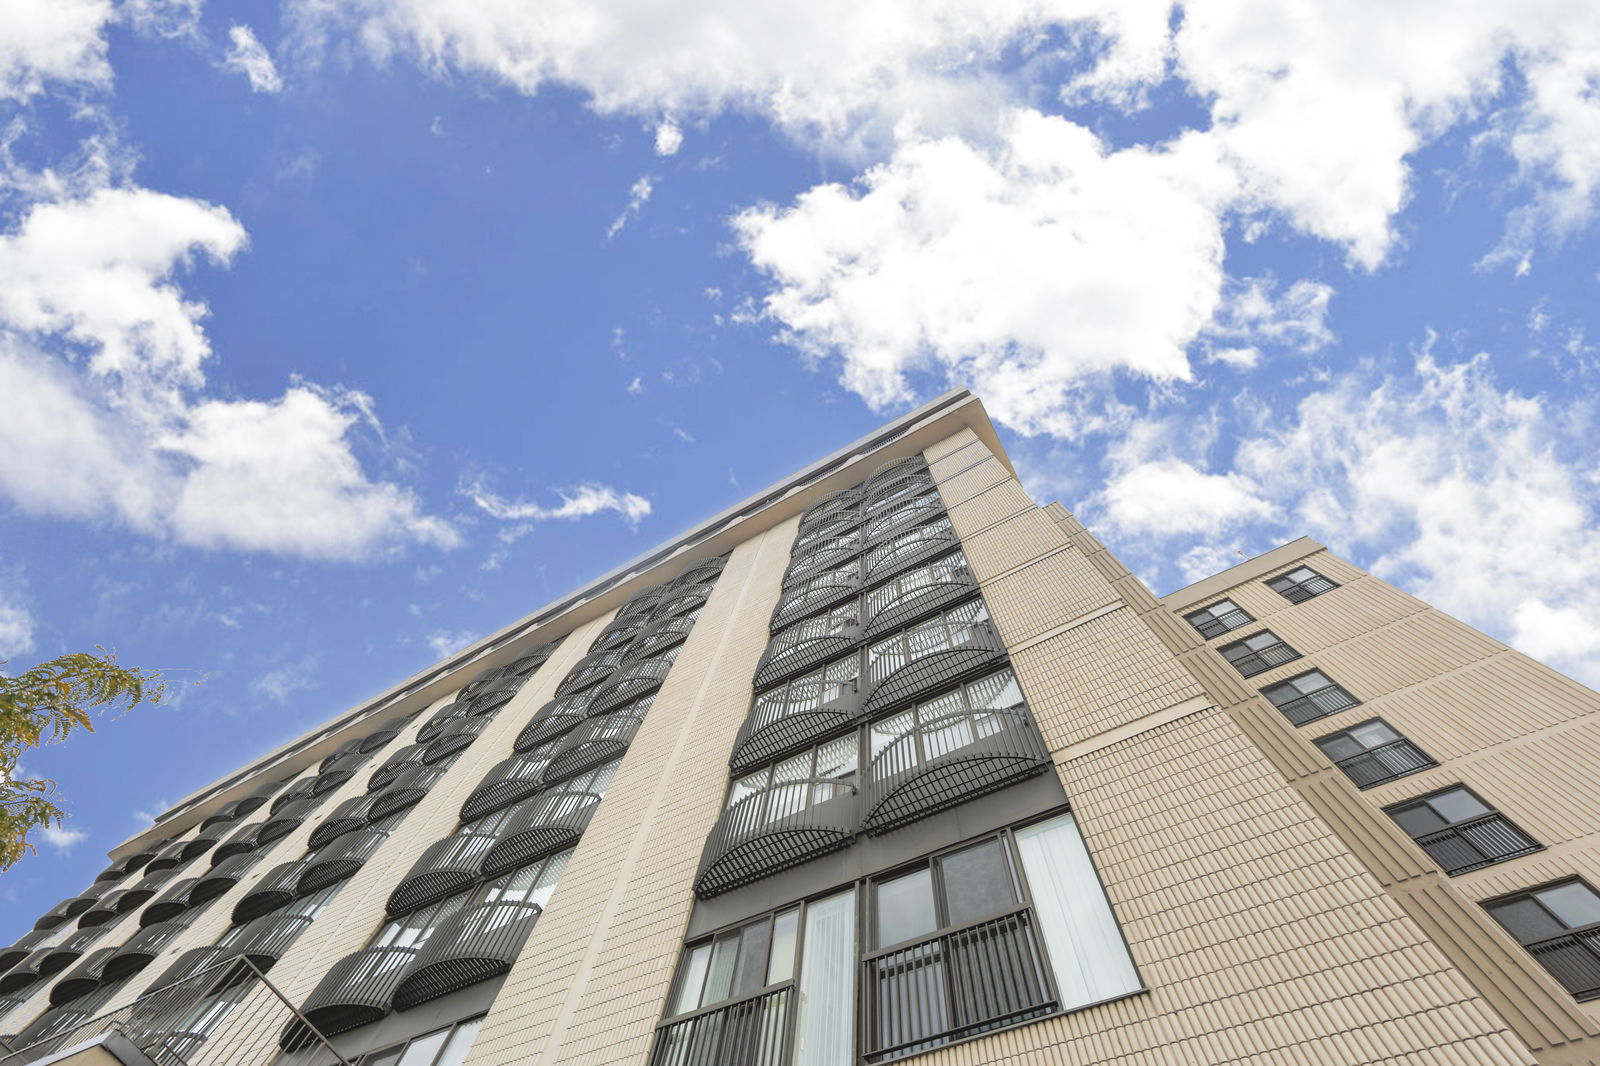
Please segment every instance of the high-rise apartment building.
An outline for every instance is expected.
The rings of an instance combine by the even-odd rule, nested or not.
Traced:
[[[962,391],[945,396],[188,798],[114,852],[105,873],[0,956],[1,1062],[351,1066],[850,1066],[854,1064],[1338,1064],[1563,1066],[1600,1061],[1600,696],[1301,539],[1159,600],[1060,505],[1038,507],[1022,489],[977,399]]]

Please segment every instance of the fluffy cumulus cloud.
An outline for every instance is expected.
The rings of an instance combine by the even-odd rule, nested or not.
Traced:
[[[244,229],[224,208],[136,188],[102,188],[83,197],[35,204],[10,235],[0,236],[0,393],[13,400],[0,429],[0,490],[30,512],[108,520],[187,544],[323,558],[359,558],[411,542],[452,545],[458,536],[444,521],[426,515],[408,489],[367,476],[355,453],[358,430],[379,436],[370,401],[359,393],[297,384],[274,401],[219,400],[205,395],[205,366],[212,353],[201,324],[207,308],[182,293],[176,275],[200,259],[225,264],[245,243]]]
[[[1110,479],[1098,503],[1097,512],[1122,532],[1133,535],[1216,534],[1250,523],[1276,519],[1278,509],[1263,496],[1260,485],[1239,473],[1208,474],[1177,458],[1142,462]]]
[[[45,845],[58,854],[65,855],[69,854],[88,837],[87,831],[58,826],[46,826],[39,831],[40,838]]]
[[[1021,109],[1008,115],[1002,144],[988,152],[954,137],[910,142],[852,187],[834,184],[815,187],[788,207],[762,207],[743,212],[734,222],[748,257],[774,280],[764,308],[807,352],[841,359],[844,383],[877,408],[907,402],[916,392],[907,374],[918,369],[976,387],[997,417],[1020,431],[1078,435],[1083,414],[1072,410],[1073,389],[1121,370],[1156,382],[1189,378],[1188,346],[1213,317],[1221,294],[1223,241],[1214,205],[1228,185],[1196,141],[1166,149],[1109,151],[1089,130],[1063,119]]]
[[[0,584],[0,661],[8,661],[31,650],[35,642],[35,622],[32,613],[22,601],[16,590],[5,584]]]
[[[0,6],[0,99],[26,101],[41,93],[50,82],[98,86],[108,83],[112,75],[106,57],[107,46],[101,30],[115,16],[110,0],[10,0]]]
[[[254,92],[275,93],[282,90],[282,80],[273,59],[248,25],[233,25],[229,31],[230,48],[224,59],[224,69],[242,74],[246,77],[251,88]]]
[[[497,519],[527,523],[555,520],[573,520],[607,512],[617,513],[631,525],[635,525],[652,512],[652,506],[646,498],[597,483],[585,483],[574,489],[557,491],[562,501],[553,507],[526,501],[512,501],[491,491],[480,482],[467,485],[462,491],[481,511]]]

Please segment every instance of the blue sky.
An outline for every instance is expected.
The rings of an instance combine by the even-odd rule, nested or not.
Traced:
[[[443,0],[292,0],[205,6],[202,0],[11,0],[0,22],[0,655],[17,666],[99,643],[175,679],[174,698],[29,760],[27,770],[58,778],[72,820],[0,882],[0,943],[89,880],[108,849],[193,788],[957,383],[980,392],[1035,495],[1066,502],[1161,593],[1303,533],[1561,669],[1600,681],[1595,222],[1600,163],[1600,13],[1583,3],[1370,5],[1304,11],[1258,1],[826,0],[801,7],[734,0],[471,6]]]

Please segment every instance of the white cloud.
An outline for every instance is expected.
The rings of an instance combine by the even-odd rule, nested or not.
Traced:
[[[106,58],[107,43],[101,32],[114,15],[110,0],[9,0],[0,6],[0,99],[26,101],[43,91],[47,82],[63,82],[99,87],[110,83],[111,70]]]
[[[775,281],[764,310],[811,356],[840,358],[843,383],[879,409],[914,397],[908,373],[927,370],[943,383],[972,385],[998,419],[1022,431],[1077,436],[1086,428],[1072,394],[1118,370],[1158,382],[1189,378],[1188,347],[1211,319],[1221,297],[1223,244],[1215,205],[1229,183],[1192,139],[1165,151],[1109,151],[1086,128],[1032,111],[1016,111],[1004,121],[1002,147],[989,154],[955,138],[911,142],[864,176],[857,188],[823,184],[805,193],[789,208],[763,207],[741,213],[733,222],[749,257]]]
[[[229,29],[230,49],[223,62],[224,70],[245,74],[253,92],[276,93],[282,90],[283,83],[271,56],[256,37],[252,29],[246,25],[234,25]]]
[[[609,511],[617,513],[633,526],[651,513],[652,507],[647,499],[632,493],[624,493],[603,484],[585,483],[572,490],[558,490],[562,503],[552,507],[524,501],[511,501],[490,491],[479,482],[466,487],[463,491],[481,510],[497,519],[533,522],[561,519],[573,520]]]
[[[480,634],[470,630],[452,631],[440,629],[430,632],[425,638],[427,645],[436,658],[442,659],[472,644],[480,638]]]
[[[642,176],[636,180],[630,188],[629,202],[624,209],[613,221],[607,231],[606,236],[608,240],[613,238],[633,219],[638,217],[644,205],[650,199],[654,188],[652,179],[648,176]]]
[[[624,389],[629,395],[636,396],[641,394],[645,391],[641,376],[635,376]]]
[[[69,854],[88,837],[88,833],[83,830],[52,826],[47,826],[39,829],[39,835],[45,845],[61,855]]]
[[[1251,343],[1249,364],[1253,366],[1260,356],[1258,345],[1266,345],[1306,354],[1322,349],[1335,340],[1326,320],[1333,289],[1325,283],[1303,280],[1293,283],[1280,296],[1276,292],[1276,281],[1269,276],[1242,279],[1228,286],[1225,299],[1214,322],[1206,330],[1207,336],[1228,341]],[[1242,357],[1225,349],[1208,353],[1211,360],[1243,365]]]
[[[656,127],[654,145],[656,154],[663,156],[672,156],[678,152],[683,142],[683,135],[680,127],[669,120],[664,120]]]
[[[120,0],[119,18],[140,33],[169,38],[191,37],[197,35],[204,0]]]
[[[251,691],[280,705],[286,705],[296,695],[316,686],[312,675],[315,665],[314,660],[308,658],[298,663],[287,665],[270,670],[251,681]]]
[[[35,621],[30,610],[19,601],[14,590],[0,587],[0,660],[14,660],[16,656],[26,653],[34,647],[35,633]]]
[[[1252,522],[1275,518],[1277,509],[1263,497],[1260,486],[1238,473],[1206,474],[1178,458],[1146,461],[1113,477],[1094,505],[1094,513],[1101,514],[1116,529],[1133,535],[1214,534]]]
[[[361,558],[411,541],[451,547],[458,534],[441,520],[425,515],[409,490],[367,477],[353,451],[358,431],[382,438],[369,398],[358,392],[296,384],[273,401],[219,400],[202,394],[211,347],[200,324],[206,305],[184,296],[173,276],[201,257],[225,264],[245,243],[244,230],[224,208],[135,188],[104,188],[78,199],[40,203],[25,214],[15,233],[0,237],[0,393],[12,399],[9,417],[0,422],[0,490],[29,511],[66,517],[112,519],[141,532],[195,545],[326,558]],[[68,348],[68,359],[45,353],[51,343]]]

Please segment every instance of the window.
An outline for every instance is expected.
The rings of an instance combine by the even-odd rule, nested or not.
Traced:
[[[1297,727],[1359,705],[1361,701],[1320,671],[1314,670],[1262,689],[1262,693]]]
[[[727,807],[731,808],[746,798],[759,793],[766,793],[763,822],[775,821],[836,797],[853,793],[858,769],[858,735],[853,732],[847,736],[828,742],[779,762],[758,772],[735,779],[729,791]]]
[[[1435,761],[1381,720],[1375,719],[1318,739],[1314,743],[1360,788],[1369,788],[1438,765]]]
[[[1269,630],[1264,630],[1240,641],[1221,646],[1218,650],[1246,678],[1301,657],[1299,653]]]
[[[968,645],[982,631],[988,616],[985,604],[981,599],[976,599],[943,612],[900,633],[869,646],[867,654],[868,675],[875,681],[880,681],[908,663],[931,654]]]
[[[871,725],[869,729],[870,758],[875,775],[899,773],[975,743],[1005,729],[1009,724],[1002,712],[1019,707],[1025,702],[1013,672],[1009,668],[965,684],[951,692],[923,702]],[[881,767],[879,758],[893,744],[898,749]],[[914,734],[916,742],[896,745],[896,741]]]
[[[1204,638],[1209,640],[1254,621],[1253,617],[1229,599],[1223,599],[1205,608],[1186,614],[1185,618]]]
[[[1337,583],[1302,565],[1287,573],[1268,580],[1267,585],[1293,603],[1298,604],[1338,587]]]
[[[1580,1001],[1600,998],[1600,894],[1581,880],[1571,880],[1484,905],[1489,913],[1528,950],[1540,964]]]
[[[1540,850],[1542,846],[1463,786],[1455,786],[1424,797],[1386,808],[1392,818],[1447,874],[1452,876]]]
[[[859,672],[859,658],[853,654],[795,678],[778,687],[764,692],[757,696],[752,707],[752,717],[757,717],[765,723],[788,715],[817,709],[855,691]]]
[[[872,618],[910,596],[939,584],[969,584],[966,578],[966,560],[959,551],[926,565],[903,573],[869,592],[867,596],[867,618]]]
[[[368,947],[420,948],[444,920],[467,904],[474,893],[470,889],[457,892],[431,905],[417,909],[403,916],[386,921],[380,928]]]
[[[366,1054],[359,1061],[359,1066],[461,1066],[465,1061],[474,1038],[483,1020],[483,1016],[477,1016],[413,1038],[406,1042]]]
[[[573,853],[570,849],[509,873],[489,883],[479,894],[476,902],[485,903],[507,902],[512,903],[530,903],[544,910]]]
[[[769,660],[775,659],[787,651],[807,641],[842,636],[850,629],[858,624],[856,603],[852,600],[821,614],[808,618],[777,633],[771,640],[767,654]]]

